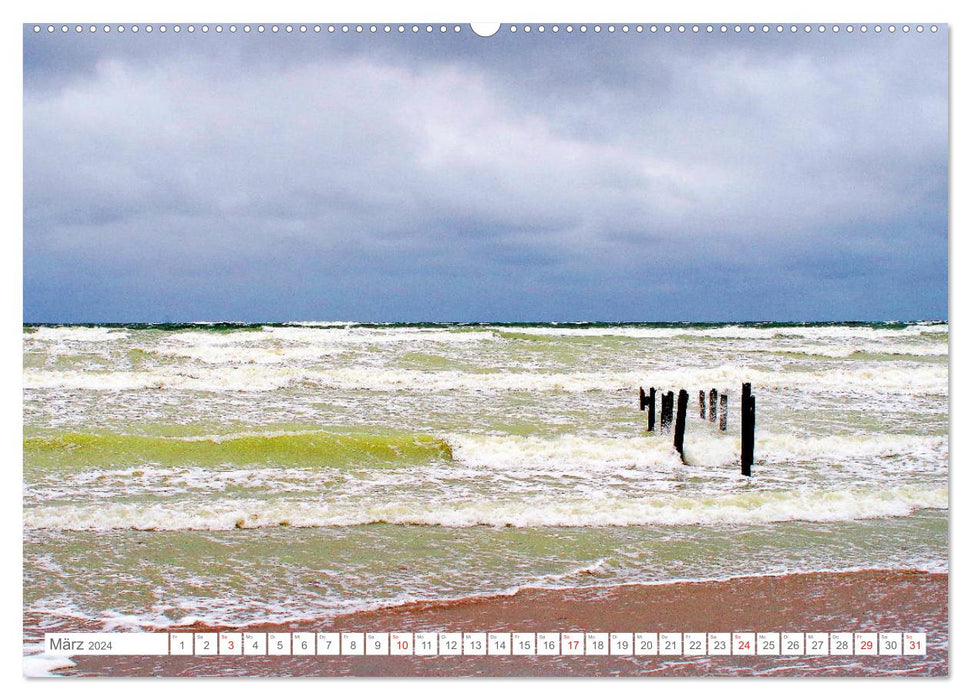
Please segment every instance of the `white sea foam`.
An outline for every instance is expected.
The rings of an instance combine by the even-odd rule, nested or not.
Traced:
[[[454,331],[433,329],[399,328],[380,329],[351,327],[343,328],[323,328],[300,326],[286,326],[282,327],[265,327],[264,329],[273,339],[310,344],[342,344],[363,345],[378,344],[423,343],[466,344],[497,339],[495,334],[487,330],[466,330]]]
[[[704,328],[689,325],[656,327],[634,326],[607,326],[587,328],[568,326],[513,326],[491,327],[497,330],[539,336],[582,337],[620,337],[653,339],[666,339],[685,336],[689,337],[729,339],[769,339],[792,338],[821,339],[890,339],[919,336],[926,333],[948,333],[948,324],[940,324],[913,324],[900,329],[874,328],[867,326],[797,326],[771,327],[726,325]]]
[[[848,459],[879,458],[907,455],[925,458],[943,467],[948,457],[948,436],[872,434],[848,436],[844,435],[830,435],[811,438],[763,432],[757,434],[757,443],[761,454],[765,454],[767,460],[776,461],[799,460],[818,460],[835,461]]]
[[[119,371],[111,372],[70,370],[56,371],[27,369],[23,373],[24,389],[50,389],[55,388],[97,391],[120,391],[154,389],[176,389],[209,392],[234,391],[271,391],[282,388],[303,378],[303,373],[298,368],[276,368],[269,370],[255,365],[242,367],[221,368],[217,371],[203,368],[188,370],[171,367],[164,367],[151,371]]]
[[[710,369],[662,370],[649,374],[622,372],[590,372],[556,373],[525,372],[477,373],[442,371],[347,369],[308,372],[307,378],[323,386],[344,389],[352,388],[377,390],[386,389],[449,391],[457,390],[504,391],[559,391],[582,392],[599,390],[612,391],[629,390],[646,383],[670,387],[693,386],[733,386],[749,380],[756,386],[772,388],[795,387],[828,387],[832,388],[863,387],[945,389],[947,384],[947,367],[841,369],[832,371],[778,372],[724,366]]]
[[[821,357],[842,358],[848,358],[857,355],[911,356],[920,357],[927,357],[948,356],[949,350],[947,343],[925,343],[921,344],[913,343],[902,344],[896,343],[852,343],[840,345],[804,345],[790,346],[784,345],[774,346],[770,348],[762,347],[756,348],[763,351],[768,349],[774,352],[779,352]]]
[[[324,357],[340,355],[345,348],[333,346],[286,346],[259,347],[230,345],[198,345],[183,347],[156,347],[151,352],[165,356],[192,359],[208,364],[228,364],[232,365],[247,364],[279,364],[317,360]]]
[[[24,340],[51,342],[59,343],[64,341],[97,343],[120,340],[128,337],[129,333],[122,329],[99,327],[55,327],[41,326],[32,333],[24,334]]]
[[[701,498],[674,494],[656,494],[637,499],[603,494],[577,499],[550,499],[546,496],[488,499],[484,498],[471,502],[437,503],[403,501],[352,504],[285,500],[269,502],[255,499],[209,499],[204,502],[154,503],[113,503],[82,505],[41,506],[24,509],[24,527],[69,530],[137,529],[142,530],[229,530],[240,527],[263,527],[281,524],[298,527],[350,526],[378,522],[406,525],[470,526],[557,527],[601,526],[754,524],[795,520],[820,522],[908,515],[919,508],[948,508],[948,493],[945,487],[905,486],[887,489],[852,489],[829,491],[804,489],[707,495]]]
[[[948,367],[940,366],[907,367],[871,365],[858,368],[846,368],[806,371],[772,371],[725,365],[721,367],[654,371],[650,373],[616,372],[581,372],[561,373],[523,372],[477,373],[453,371],[392,370],[356,368],[309,371],[305,378],[321,386],[342,389],[449,391],[522,391],[526,392],[563,391],[575,392],[632,390],[642,385],[669,387],[739,386],[743,382],[752,382],[753,388],[854,389],[917,390],[947,392]]]
[[[447,438],[455,459],[471,466],[515,470],[545,468],[581,467],[589,469],[607,469],[623,467],[681,466],[680,458],[674,450],[669,436],[627,438],[569,435],[548,438],[508,435],[452,435]],[[891,435],[887,434],[848,436],[833,435],[813,438],[771,433],[763,430],[757,436],[759,459],[771,463],[808,460],[829,463],[906,455],[920,459],[938,468],[947,462],[947,436]],[[735,434],[704,431],[693,433],[686,444],[686,459],[693,465],[721,466],[738,461],[740,438]]]
[[[257,489],[266,494],[299,491],[314,491],[319,488],[321,477],[315,470],[278,468],[246,468],[160,467],[144,466],[139,468],[95,470],[82,471],[69,476],[57,475],[25,487],[24,503],[42,503],[57,500],[96,498],[110,498],[119,494],[144,493],[164,493],[168,495],[198,491],[213,493],[234,489]]]
[[[65,656],[51,655],[42,652],[37,654],[25,655],[21,663],[24,677],[54,677],[57,675],[53,671],[72,667],[77,664],[70,658]]]
[[[398,390],[427,392],[470,391],[573,392],[634,390],[641,385],[668,387],[738,386],[744,381],[752,382],[754,388],[787,388],[835,390],[869,390],[876,389],[947,393],[948,368],[944,366],[886,366],[874,364],[861,367],[806,371],[782,371],[756,370],[734,365],[711,368],[660,370],[649,373],[617,372],[573,372],[569,373],[507,372],[487,373],[368,368],[321,370],[253,364],[240,367],[186,369],[166,366],[148,371],[97,371],[25,369],[23,375],[24,389],[56,388],[113,391],[158,388],[168,388],[199,391],[272,391],[296,382],[309,382],[321,387],[345,390]]]
[[[948,327],[945,323],[938,326],[926,326],[910,325],[900,329],[874,328],[867,326],[848,326],[844,325],[820,326],[755,327],[749,326],[722,326],[701,331],[701,334],[714,338],[755,338],[762,339],[785,338],[801,338],[827,340],[859,338],[864,339],[892,339],[906,336],[910,337],[919,336],[927,332],[947,332]]]
[[[218,336],[214,334],[183,333],[166,343],[155,347],[140,347],[144,351],[165,356],[197,360],[209,364],[237,364],[246,363],[277,364],[293,361],[299,362],[339,356],[351,350],[372,345],[415,344],[444,344],[462,346],[495,339],[490,333],[478,331],[461,332],[423,331],[406,334],[399,331],[380,334],[348,332],[343,329],[312,330],[288,327]],[[877,343],[861,342],[797,345],[782,343],[739,346],[739,350],[764,352],[768,351],[838,359],[862,355],[925,357],[946,357],[949,351],[947,343]]]
[[[607,469],[632,466],[645,467],[682,464],[669,439],[639,438],[616,438],[568,435],[551,438],[544,438],[532,436],[452,435],[447,438],[456,460],[473,467],[486,467],[491,469],[524,470],[543,468],[566,468]]]
[[[381,346],[398,344],[467,345],[497,338],[491,331],[454,331],[418,329],[363,329],[350,326],[328,325],[322,326],[290,325],[282,327],[267,326],[258,331],[251,330],[218,334],[202,332],[183,332],[171,335],[160,346],[140,348],[160,355],[191,359],[210,364],[278,364],[293,361],[305,361],[340,355],[354,349],[375,345]]]

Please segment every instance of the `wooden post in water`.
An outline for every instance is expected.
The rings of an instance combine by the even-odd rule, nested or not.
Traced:
[[[672,390],[662,395],[661,426],[661,432],[664,434],[670,433],[673,416],[673,402],[674,396]]]
[[[686,423],[686,415],[688,400],[688,392],[682,388],[679,392],[674,437],[674,446],[684,462],[684,435]]]
[[[653,432],[655,428],[656,400],[656,389],[652,386],[650,389],[648,404],[648,431]]]
[[[655,419],[655,389],[651,386],[649,395],[645,393],[641,386],[639,389],[639,405],[641,412],[648,408],[647,419],[647,431],[651,433],[654,429]]]
[[[710,389],[709,398],[709,404],[708,408],[709,412],[709,416],[708,417],[710,422],[715,422],[716,418],[717,402],[718,393],[716,389]]]
[[[756,398],[753,394],[749,399],[748,404],[748,423],[749,433],[747,441],[748,450],[747,457],[748,470],[747,475],[751,477],[751,468],[754,464],[755,431],[756,417]]]
[[[699,390],[699,416],[703,421],[706,417],[706,405],[705,394],[704,390]]]
[[[727,430],[728,411],[728,398],[727,393],[721,393],[719,399],[719,428],[722,432]]]
[[[755,401],[755,397],[751,393],[751,383],[743,383],[742,388],[741,413],[741,474],[745,476],[751,476],[751,470],[754,460]]]

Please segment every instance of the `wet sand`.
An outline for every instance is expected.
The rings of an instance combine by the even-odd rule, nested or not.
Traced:
[[[818,573],[753,577],[720,581],[564,589],[527,589],[511,595],[411,604],[292,624],[247,627],[245,631],[279,631],[590,632],[927,632],[927,656],[782,656],[770,657],[602,656],[222,657],[76,657],[76,666],[56,672],[60,675],[89,676],[538,676],[942,676],[948,675],[948,575],[911,571],[862,571],[843,573]],[[192,626],[169,631],[214,631],[230,629]]]

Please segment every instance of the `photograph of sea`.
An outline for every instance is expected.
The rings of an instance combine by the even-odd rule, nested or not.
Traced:
[[[485,32],[466,25],[115,24],[24,24],[23,647],[25,676],[949,676],[949,422],[947,25],[796,25],[504,24]],[[99,656],[45,651],[45,634],[82,632],[295,633],[919,633],[927,636],[922,654],[602,654],[507,654]],[[669,391],[677,405],[668,420],[661,399]]]

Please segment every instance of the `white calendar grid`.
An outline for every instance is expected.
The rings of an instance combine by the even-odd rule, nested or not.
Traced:
[[[926,633],[916,632],[480,632],[224,632],[121,633],[49,633],[45,635],[45,653],[58,655],[279,656],[854,656],[921,656],[926,654]]]

